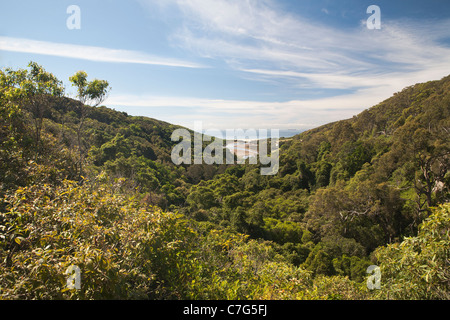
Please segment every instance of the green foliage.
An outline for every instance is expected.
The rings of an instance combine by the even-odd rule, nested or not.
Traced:
[[[370,162],[373,155],[370,150],[367,149],[361,142],[357,143],[353,143],[349,142],[344,144],[341,151],[337,156],[341,158],[340,160],[342,163],[342,167],[347,171],[349,176],[352,176],[361,169],[364,164]]]
[[[337,274],[344,276],[348,276],[350,280],[351,279],[357,282],[364,282],[364,276],[366,273],[367,268],[371,265],[370,261],[360,258],[356,256],[349,257],[344,254],[341,258],[337,258],[333,259],[333,267]]]
[[[291,221],[281,221],[276,219],[270,218],[265,218],[263,230],[264,230],[264,238],[282,244],[289,242],[293,243],[297,243],[301,242],[303,231],[299,224]]]
[[[194,210],[197,209],[209,209],[217,205],[214,193],[210,188],[203,186],[193,186],[186,201],[192,206]]]
[[[308,226],[318,237],[325,237],[329,235],[337,235],[354,239],[365,247],[368,253],[383,243],[390,242],[399,237],[407,222],[407,217],[402,215],[403,202],[398,191],[385,184],[375,184],[369,180],[362,180],[357,178],[347,185],[342,184],[327,188],[318,190],[312,198],[311,205],[307,214]]]
[[[434,209],[431,215],[420,225],[417,237],[406,237],[403,242],[378,248],[375,253],[380,265],[382,275],[383,287],[380,291],[380,297],[384,298],[403,299],[439,299],[448,300],[450,296],[450,204],[445,204]]]
[[[110,89],[109,84],[106,80],[101,80],[95,79],[91,81],[87,81],[88,74],[84,71],[77,71],[73,76],[69,77],[69,81],[71,82],[73,86],[77,87],[77,96],[80,101],[83,105],[92,105],[95,107],[101,104],[105,99],[107,94]]]

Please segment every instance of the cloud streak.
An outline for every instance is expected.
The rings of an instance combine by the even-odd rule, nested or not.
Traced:
[[[34,40],[22,38],[17,38],[4,36],[0,36],[0,50],[6,51],[56,56],[67,58],[78,59],[100,62],[115,63],[125,63],[151,65],[157,65],[171,67],[196,68],[203,68],[204,66],[198,64],[180,60],[163,58],[136,51],[89,46],[60,43]]]
[[[450,73],[450,48],[440,41],[448,37],[450,19],[437,21],[383,20],[382,30],[367,30],[364,19],[359,26],[352,29],[339,29],[305,17],[286,12],[273,0],[164,0],[164,5],[180,13],[180,23],[170,38],[172,45],[192,52],[201,57],[226,62],[230,68],[239,72],[242,77],[253,80],[269,81],[276,86],[289,86],[294,90],[299,88],[299,97],[305,89],[326,91],[339,90],[339,95],[316,99],[297,99],[275,102],[216,100],[193,98],[169,100],[151,98],[138,101],[141,106],[155,107],[159,105],[169,107],[173,104],[179,106],[196,107],[209,116],[214,112],[217,124],[223,115],[254,114],[242,121],[238,119],[235,125],[252,123],[272,127],[276,123],[291,127],[295,123],[311,127],[349,117],[384,100],[405,87],[413,84],[442,78]],[[137,100],[130,97],[130,102]],[[150,4],[144,0],[140,2]]]

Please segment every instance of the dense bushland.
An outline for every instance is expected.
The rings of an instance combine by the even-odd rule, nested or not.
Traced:
[[[261,176],[258,165],[174,165],[169,157],[174,143],[170,138],[176,126],[149,118],[132,116],[99,105],[109,85],[103,80],[88,81],[86,73],[78,72],[70,80],[78,89],[78,100],[66,98],[62,82],[33,61],[26,69],[0,71],[0,292],[2,299],[388,299],[448,299],[450,278],[449,235],[450,77],[409,87],[383,102],[350,119],[329,124],[303,133],[280,143],[280,170],[276,176]],[[367,266],[379,265],[382,273],[382,289],[371,291],[366,288]],[[81,268],[81,290],[67,288],[67,270],[72,264]]]

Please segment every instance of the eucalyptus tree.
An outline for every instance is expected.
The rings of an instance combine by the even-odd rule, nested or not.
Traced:
[[[28,110],[31,113],[34,129],[35,159],[38,158],[40,148],[44,114],[49,108],[49,106],[54,98],[62,97],[64,94],[64,87],[62,81],[58,80],[56,76],[48,72],[41,66],[35,62],[31,61],[28,65],[29,70],[22,69],[14,70],[10,68],[5,69],[4,74],[4,88],[8,88],[9,92],[13,94],[15,102],[22,105],[24,109]]]
[[[108,81],[95,79],[91,81],[87,81],[88,74],[84,71],[79,71],[69,78],[69,80],[73,86],[77,88],[77,97],[80,102],[79,107],[80,120],[77,129],[77,137],[79,157],[79,173],[81,176],[83,167],[82,132],[83,125],[90,109],[88,106],[95,107],[99,106],[106,98],[111,88],[110,87]]]

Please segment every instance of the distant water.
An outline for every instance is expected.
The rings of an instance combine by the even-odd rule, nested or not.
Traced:
[[[294,136],[304,131],[305,130],[293,129],[290,129],[286,130],[279,130],[279,137],[289,138]],[[248,137],[249,132],[251,134],[250,130],[245,129],[240,131],[238,130],[235,131],[236,134],[235,139],[239,140],[240,139],[252,139],[255,137],[249,136]],[[223,137],[220,138],[226,138],[226,131],[224,130],[222,131]],[[270,137],[271,131],[270,129],[267,129],[267,136]],[[258,138],[259,130],[255,130],[256,136],[255,138]]]
[[[289,138],[294,136],[303,132],[305,130],[290,129],[288,130],[280,130],[279,133],[280,137]]]

